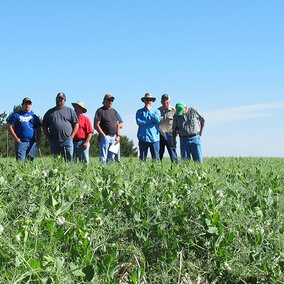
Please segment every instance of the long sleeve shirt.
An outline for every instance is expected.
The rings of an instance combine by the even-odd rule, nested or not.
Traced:
[[[152,108],[149,112],[145,107],[141,109],[139,109],[136,113],[136,122],[138,126],[138,131],[137,136],[139,140],[146,142],[156,142],[160,140],[159,127],[159,123],[161,119],[161,114],[159,110],[155,108]]]

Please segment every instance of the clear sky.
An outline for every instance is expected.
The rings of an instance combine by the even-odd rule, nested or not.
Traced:
[[[161,95],[166,92],[171,96],[172,106],[181,101],[190,106],[195,107],[204,115],[206,122],[202,138],[203,156],[271,156],[284,157],[284,0],[206,0],[202,1],[134,0],[76,1],[68,0],[0,0],[0,10],[1,41],[0,48],[1,59],[0,70],[0,93],[3,100],[0,111],[10,113],[15,105],[20,104],[23,98],[27,96],[33,100],[32,110],[42,117],[47,110],[55,105],[56,94],[61,91],[67,95],[67,106],[71,106],[71,102],[84,101],[88,110],[87,114],[92,121],[96,110],[101,106],[104,94],[112,92],[116,99],[113,106],[122,116],[125,126],[121,134],[128,136],[137,146],[135,114],[143,105],[140,99],[148,91],[158,98],[154,105],[159,108]]]

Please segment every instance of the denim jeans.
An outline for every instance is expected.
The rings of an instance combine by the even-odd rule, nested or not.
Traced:
[[[83,146],[86,140],[84,139],[77,141],[73,141],[74,151],[74,159],[77,160],[77,157],[81,163],[82,162],[89,163],[89,153],[90,143],[88,143],[86,150]]]
[[[15,148],[16,158],[17,161],[24,162],[28,153],[34,142],[30,142],[31,141],[27,142],[20,142],[15,144]]]
[[[100,137],[99,147],[100,149],[100,157],[101,163],[102,161],[105,166],[109,161],[114,161],[115,154],[111,152],[108,150],[111,145],[116,142],[115,141],[116,135],[112,136],[106,135],[108,136],[102,137]]]
[[[140,160],[145,161],[146,161],[148,149],[149,147],[150,149],[152,159],[154,159],[157,161],[159,161],[159,153],[160,143],[159,141],[155,142],[147,142],[139,140],[139,147],[140,157],[139,155]]]
[[[180,137],[180,146],[181,156],[183,160],[191,159],[191,155],[194,161],[198,161],[202,164],[203,163],[202,158],[201,145],[200,136],[198,135],[191,137]]]
[[[55,157],[61,154],[64,157],[65,161],[71,162],[70,161],[72,160],[73,156],[73,148],[74,150],[73,143],[73,139],[69,137],[63,142],[58,142],[51,139],[50,140],[50,148],[51,152],[53,155]]]
[[[165,146],[167,149],[172,162],[174,162],[179,163],[177,154],[176,149],[172,147],[173,145],[173,140],[172,133],[170,132],[165,132],[166,137],[165,137],[162,135],[160,135],[160,145],[159,156],[161,161],[162,161],[165,149]]]

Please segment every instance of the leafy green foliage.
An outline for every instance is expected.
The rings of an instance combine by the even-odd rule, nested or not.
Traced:
[[[60,159],[38,158],[33,163],[29,162],[21,164],[9,159],[0,159],[0,226],[0,271],[3,283],[179,283],[206,283],[280,283],[284,281],[282,270],[283,264],[283,200],[284,158],[214,158],[204,159],[204,166],[191,162],[183,162],[174,166],[167,158],[163,163],[140,162],[136,159],[124,158],[120,164],[115,163],[107,166],[100,165],[97,158],[92,158],[89,165],[65,163]]]

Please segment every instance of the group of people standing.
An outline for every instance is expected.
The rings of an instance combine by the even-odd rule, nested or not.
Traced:
[[[136,112],[136,120],[138,127],[138,134],[140,158],[143,162],[146,160],[148,149],[150,148],[152,159],[158,161],[162,161],[166,146],[172,162],[179,163],[176,148],[176,136],[180,135],[180,146],[181,158],[186,160],[192,157],[194,161],[202,162],[201,142],[200,137],[204,128],[205,120],[203,116],[194,108],[188,107],[182,102],[177,103],[175,107],[170,105],[170,96],[167,94],[162,94],[161,101],[162,106],[157,109],[152,106],[156,99],[151,93],[147,93],[141,99],[145,106]]]
[[[94,122],[94,130],[89,118],[83,114],[87,112],[84,102],[79,101],[71,104],[74,109],[65,106],[66,100],[66,95],[61,92],[56,95],[56,106],[50,109],[45,113],[42,123],[38,117],[31,111],[32,102],[30,98],[24,98],[22,102],[22,107],[20,111],[14,113],[10,118],[8,122],[8,129],[15,141],[16,160],[20,161],[24,161],[28,154],[32,160],[34,155],[29,154],[34,147],[39,147],[41,136],[41,127],[49,141],[51,153],[55,156],[62,155],[66,161],[70,161],[74,159],[78,159],[82,162],[89,163],[89,153],[90,141],[93,135],[95,129],[99,135],[100,160],[104,165],[115,159],[120,160],[120,130],[123,126],[123,120],[116,110],[112,106],[115,99],[112,94],[106,94],[103,99],[103,106],[96,111]],[[201,146],[200,139],[203,129],[205,120],[196,109],[186,107],[183,103],[178,103],[175,108],[170,105],[170,95],[164,94],[161,99],[162,106],[158,109],[151,107],[156,99],[152,94],[147,93],[141,99],[145,106],[136,112],[136,121],[138,126],[139,154],[140,160],[145,161],[147,156],[148,149],[150,148],[152,159],[160,162],[163,158],[164,152],[166,146],[172,162],[178,163],[178,158],[176,150],[176,135],[180,136],[181,157],[184,159],[190,159],[192,155],[193,160],[202,163]]]

